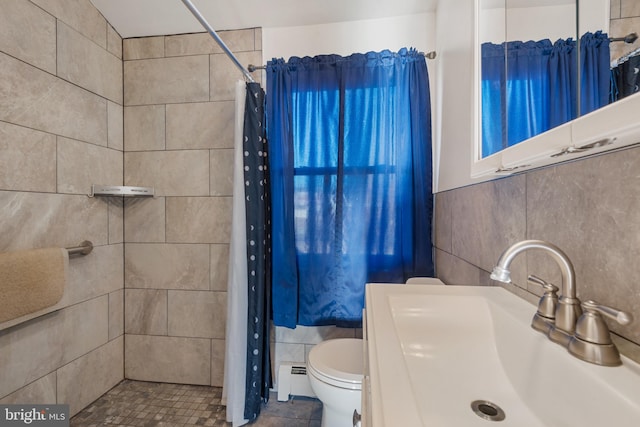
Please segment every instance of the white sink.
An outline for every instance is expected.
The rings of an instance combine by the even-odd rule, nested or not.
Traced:
[[[529,326],[535,307],[501,288],[448,286],[367,285],[367,320],[373,426],[476,426],[561,427],[609,425],[619,427],[640,425],[640,366],[623,356],[623,365],[619,367],[602,367],[579,360]],[[492,402],[506,413],[503,421],[487,421],[472,411],[471,403],[478,400]]]

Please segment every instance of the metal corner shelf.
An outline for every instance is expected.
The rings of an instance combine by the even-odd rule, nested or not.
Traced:
[[[91,194],[87,195],[90,197],[94,197],[98,196],[105,197],[140,198],[150,197],[154,197],[154,187],[121,186],[94,185],[92,187]]]

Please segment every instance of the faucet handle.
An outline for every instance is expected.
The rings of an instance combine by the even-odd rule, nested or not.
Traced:
[[[528,282],[541,286],[544,290],[544,293],[540,299],[538,306],[538,314],[548,319],[555,319],[555,312],[558,301],[557,293],[559,289],[558,287],[534,275],[528,275]]]
[[[602,317],[603,316],[610,318],[623,325],[629,324],[632,320],[632,316],[629,314],[620,310],[599,304],[591,300],[582,303],[583,314],[579,318],[576,325],[575,334],[571,339],[568,345],[568,352],[582,360],[592,363],[605,366],[618,366],[622,364],[619,352],[616,346],[612,342],[610,333],[608,328]]]
[[[633,319],[631,314],[617,309],[599,304],[593,300],[583,301],[582,306],[584,313],[577,322],[575,336],[583,340],[597,344],[610,344],[611,340],[609,330],[601,315],[609,318],[617,322],[622,325],[628,325]]]
[[[558,287],[545,281],[537,276],[529,275],[528,280],[529,282],[543,287],[544,293],[539,301],[537,311],[532,320],[531,326],[538,331],[545,334],[549,334],[550,331],[555,323],[555,313],[558,302]]]
[[[529,275],[528,277],[528,281],[533,284],[536,284],[542,286],[545,291],[546,292],[557,293],[559,289],[558,287],[548,282],[547,282],[539,277],[534,275]]]
[[[586,311],[595,311],[617,322],[621,325],[627,325],[631,323],[633,319],[632,315],[626,312],[608,306],[602,305],[592,300],[589,300],[582,303],[582,308]]]

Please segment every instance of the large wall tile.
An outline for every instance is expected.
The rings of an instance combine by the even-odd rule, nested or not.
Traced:
[[[442,250],[436,249],[436,267],[437,277],[448,285],[474,285],[476,286],[481,284],[480,275],[480,269],[473,265]]]
[[[109,340],[112,340],[124,334],[124,289],[119,290],[109,294],[109,321],[108,325],[109,333]]]
[[[275,341],[278,343],[301,344],[317,344],[329,339],[348,338],[356,338],[356,328],[342,328],[334,326],[321,326],[311,327],[298,325],[295,329],[275,326]]]
[[[2,4],[2,12],[0,16],[0,51],[5,52],[28,63],[55,75],[56,69],[56,19],[27,0],[4,0]]]
[[[124,362],[123,358],[124,348],[124,338],[120,337],[104,345],[60,368],[57,372],[57,379],[58,401],[69,404],[69,416],[74,415],[124,379]]]
[[[59,352],[63,364],[76,358],[107,342],[108,340],[108,294],[70,307],[63,310],[62,315],[60,331],[56,345],[62,345],[63,349]]]
[[[163,290],[131,289],[125,289],[125,334],[134,334],[167,335],[167,291]]]
[[[121,60],[122,60],[123,47],[122,47],[123,41],[121,37],[113,27],[109,23],[107,26],[107,50]]]
[[[196,103],[167,105],[167,149],[228,148],[233,148],[234,134],[234,101],[229,101],[218,102]]]
[[[127,335],[125,342],[125,377],[136,380],[191,384],[210,385],[211,377],[211,343],[209,339],[132,335]]]
[[[224,377],[225,345],[225,340],[219,339],[212,339],[211,342],[212,346],[211,353],[211,386],[218,387],[222,387],[224,383]]]
[[[102,145],[107,145],[107,104],[105,100],[89,92],[15,59],[0,53],[0,120],[17,124],[75,139]]]
[[[157,37],[129,38],[123,40],[123,52],[124,60],[134,60],[141,59],[160,58],[164,57],[164,52],[165,36],[159,36]]]
[[[107,98],[122,105],[123,96],[122,92],[122,64],[121,60],[68,26],[59,22],[58,26],[57,63],[57,75],[62,78],[99,95]]]
[[[623,37],[634,32],[638,32],[638,28],[640,28],[640,17],[632,17],[624,19],[615,19],[610,21],[611,24],[609,34],[612,37]],[[612,58],[616,59],[630,51],[625,43],[610,43],[610,53]]]
[[[90,255],[73,257],[69,260],[68,280],[63,299],[69,298],[69,303],[75,303],[106,294],[123,288],[123,275],[124,271],[123,252],[123,244],[94,247]]]
[[[590,299],[627,311],[640,319],[640,283],[630,261],[640,258],[640,176],[637,171],[640,160],[640,149],[635,148],[541,170],[528,174],[527,191],[527,238],[546,240],[555,244],[567,254],[576,270],[578,296],[583,300]],[[561,285],[556,263],[545,253],[532,254],[528,258],[530,272]],[[640,344],[640,323],[636,322],[624,327],[612,324],[611,329]]]
[[[611,20],[620,18],[621,16],[621,0],[610,0],[610,16]]]
[[[234,158],[234,149],[216,149],[214,150],[210,150],[210,196],[233,196],[233,180]]]
[[[107,243],[107,208],[103,201],[96,199],[89,198],[85,195],[70,195],[10,192],[0,191],[0,218],[10,218],[10,221],[0,221],[0,233],[3,237],[0,241],[0,251],[15,250],[49,247],[63,247],[76,246],[84,240],[90,240],[96,245],[103,245]]]
[[[89,0],[78,0],[74,1],[62,0],[30,0],[60,20],[85,36],[101,47],[106,49],[106,31],[107,23],[105,19]]]
[[[53,372],[12,393],[5,397],[0,399],[0,404],[6,405],[9,404],[52,404],[57,402],[56,397],[56,372]]]
[[[4,396],[24,386],[103,344],[108,341],[108,297],[105,296],[72,306],[27,322],[0,333],[0,370],[0,396]],[[4,351],[10,347],[11,351]]]
[[[110,101],[108,103],[108,147],[114,149],[122,151],[124,148],[124,128],[123,107],[120,105]]]
[[[227,296],[226,292],[194,291],[174,291],[170,290],[168,300],[168,335],[177,336],[225,339]]]
[[[243,74],[229,58],[226,54],[212,54],[211,58],[210,77],[211,81],[210,88],[210,99],[214,101],[235,100],[235,82],[243,78]],[[241,52],[236,55],[241,64],[245,65],[245,69],[249,64],[262,65],[262,53],[257,50],[252,52]],[[260,80],[260,70],[250,73],[256,81]]]
[[[125,153],[125,185],[136,185],[143,182],[145,186],[154,186],[156,196],[209,196],[209,152],[205,150],[182,150],[177,151],[131,152]]]
[[[491,271],[497,262],[502,252],[510,245],[524,239],[526,232],[525,207],[525,176],[516,176],[510,178],[492,181],[459,189],[454,192],[451,200],[452,230],[452,254],[486,271]],[[511,266],[512,278],[516,283],[526,286],[525,257],[517,257]]]
[[[208,33],[204,32],[205,33],[191,34],[171,35],[165,37],[165,55],[168,57],[192,55],[197,55],[223,52],[216,42]],[[223,31],[218,32],[218,35],[224,40]]]
[[[0,189],[8,190],[50,192],[56,192],[56,136],[3,122],[0,122]]]
[[[168,103],[193,102],[209,101],[209,57],[205,55],[131,61],[124,61],[124,90],[126,106]]]
[[[174,56],[180,56],[206,54],[223,53],[222,49],[208,33],[201,33],[197,34],[191,34],[168,36],[165,39],[165,54],[167,57]],[[255,50],[255,29],[244,29],[242,30],[220,31],[218,34],[224,43],[234,54],[243,51],[251,51]]]
[[[111,244],[123,243],[124,239],[124,209],[123,205],[124,203],[123,199],[113,198],[111,199],[107,199],[108,211],[108,217],[109,237],[108,242]]]
[[[292,362],[300,364],[306,364],[306,354],[305,344],[293,344],[277,342],[272,350],[274,355],[272,361],[272,366],[275,373],[277,373],[280,365],[284,362]],[[277,381],[277,375],[274,379],[274,382]]]
[[[453,196],[453,192],[442,192],[435,195],[434,216],[434,221],[435,227],[433,239],[434,241],[434,246],[444,251],[448,252],[452,252],[452,224],[451,199]]]
[[[258,28],[254,28],[254,50],[258,51],[262,51],[262,28],[260,27],[256,27]],[[264,64],[259,64],[262,65]]]
[[[621,0],[621,18],[632,17],[636,17],[640,16],[640,5],[637,1],[633,0]]]
[[[232,206],[232,197],[169,197],[166,204],[167,228],[167,242],[180,243],[229,243]]]
[[[133,288],[172,289],[195,290],[209,290],[209,273],[210,255],[209,245],[199,244],[142,244],[130,243],[126,245],[125,258],[125,279],[126,287]]]
[[[115,150],[61,137],[58,137],[57,160],[57,189],[59,193],[84,194],[90,194],[92,184],[109,185],[117,185],[122,181],[123,166],[122,152]]]
[[[124,107],[124,136],[126,143],[126,151],[140,151],[165,150],[165,105],[153,105],[151,106],[146,106]]]
[[[210,260],[210,289],[216,291],[226,291],[227,289],[229,258],[229,244],[212,244],[210,247],[211,262]]]
[[[125,203],[124,214],[124,221],[125,225],[124,232],[125,242],[165,242],[165,198],[161,197],[154,198],[132,199]],[[132,185],[139,185],[146,186],[146,183],[132,183]]]

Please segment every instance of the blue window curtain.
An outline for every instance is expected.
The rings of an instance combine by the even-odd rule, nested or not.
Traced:
[[[581,83],[581,105],[580,114],[583,115],[609,104],[610,94],[611,77],[610,66],[610,42],[607,34],[600,32],[595,33],[587,33],[581,39],[580,51],[581,69],[582,74]]]
[[[267,129],[270,145],[272,201],[273,299],[273,318],[276,325],[293,328],[297,325],[328,325],[355,326],[361,323],[365,282],[403,282],[408,276],[433,276],[431,237],[432,193],[431,133],[428,76],[424,56],[414,50],[403,49],[396,53],[387,51],[342,57],[337,55],[271,60],[267,67]]]
[[[504,45],[489,43],[483,43],[481,47],[481,78],[482,112],[481,116],[482,140],[482,153],[485,157],[507,147],[506,112],[506,70]]]
[[[510,146],[549,129],[550,116],[548,112],[550,97],[550,82],[549,63],[552,45],[548,39],[538,42],[506,42],[507,53],[506,90],[507,116],[507,146]]]
[[[578,116],[577,93],[577,54],[576,43],[573,39],[558,40],[554,43],[547,39],[539,41],[512,41],[501,44],[485,43],[481,46],[482,66],[482,156],[485,157],[573,119]],[[601,32],[583,34],[580,41],[580,67],[581,73],[580,114],[585,114],[607,104],[610,96],[609,43],[608,36]]]

